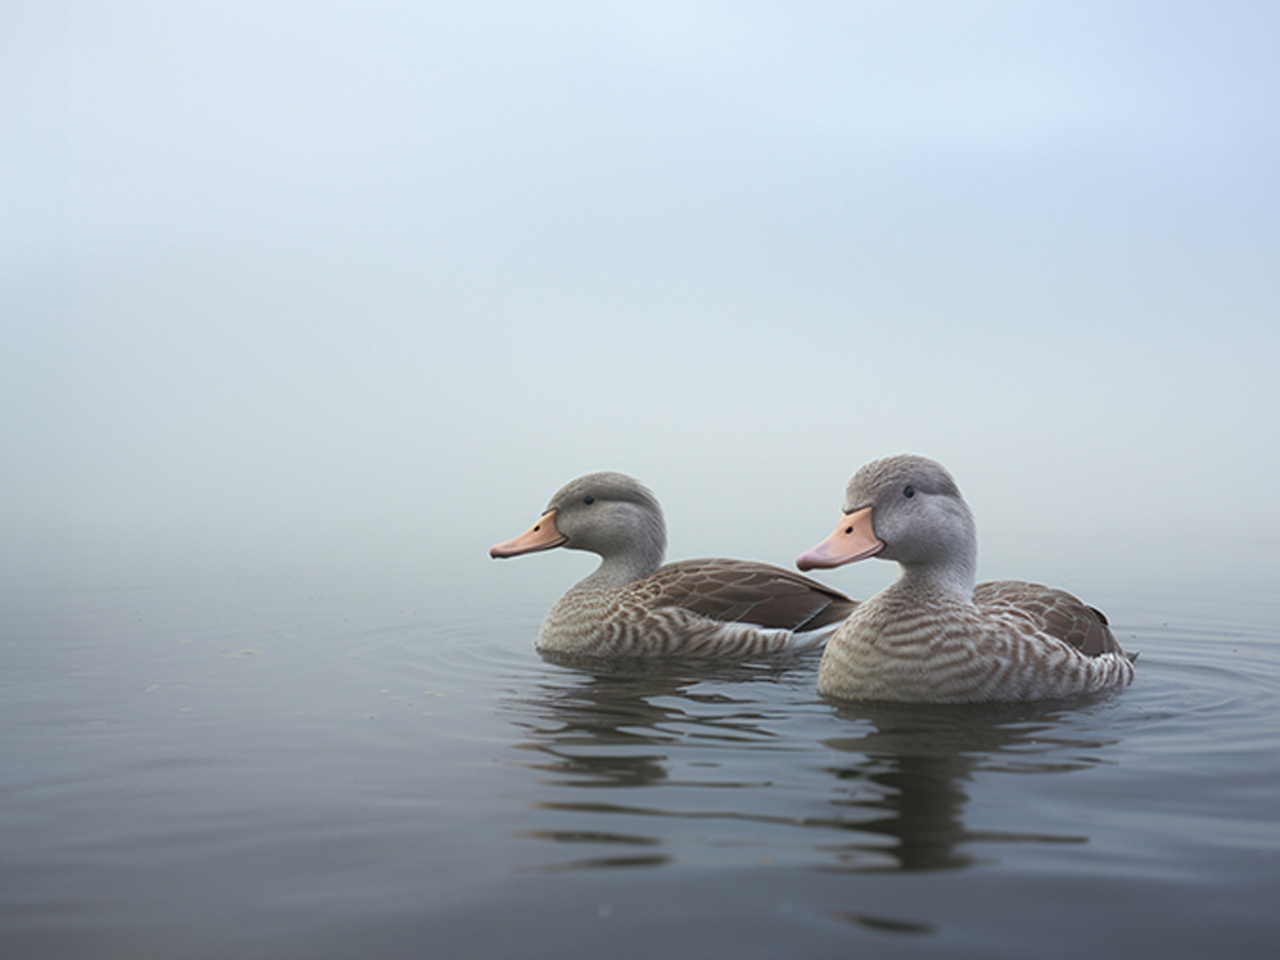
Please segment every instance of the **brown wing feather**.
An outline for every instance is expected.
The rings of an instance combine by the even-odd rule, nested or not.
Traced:
[[[1032,619],[1043,632],[1067,643],[1089,657],[1108,653],[1123,653],[1110,628],[1105,615],[1065,591],[1022,581],[996,581],[977,585],[974,592],[974,601],[978,606],[996,610],[1015,610]]]
[[[857,603],[838,591],[786,569],[756,562],[726,559],[681,560],[661,568],[648,579],[661,590],[655,606],[678,606],[718,621],[754,623],[767,628],[812,629],[844,621]]]

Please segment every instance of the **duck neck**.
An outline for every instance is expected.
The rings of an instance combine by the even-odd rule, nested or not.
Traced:
[[[926,593],[963,603],[971,603],[976,582],[976,556],[970,555],[958,558],[954,557],[945,562],[900,563],[900,575],[896,585],[898,589],[917,593]]]
[[[650,548],[640,547],[622,552],[602,556],[601,565],[581,583],[594,586],[619,587],[647,577],[656,571],[661,564],[664,553],[659,545]]]

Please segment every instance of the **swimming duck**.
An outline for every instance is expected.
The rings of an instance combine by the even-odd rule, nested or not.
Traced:
[[[572,480],[554,495],[538,521],[526,533],[489,549],[492,558],[505,558],[560,547],[594,552],[603,559],[599,567],[558,599],[544,619],[535,644],[545,654],[591,657],[742,657],[817,649],[853,609],[856,603],[839,592],[789,570],[757,562],[726,559],[697,559],[662,565],[666,544],[665,520],[657,500],[647,488],[626,474],[600,471]]]
[[[903,455],[877,460],[860,468],[848,484],[842,518],[831,536],[796,560],[800,570],[833,567],[874,556],[899,562],[901,574],[895,583],[858,606],[827,643],[819,668],[818,692],[838,699],[930,702],[1021,701],[1066,698],[1127,686],[1135,676],[1131,659],[1123,653],[1103,614],[1065,591],[1023,581],[995,581],[976,585],[976,534],[973,518],[951,474],[940,464],[921,456]]]

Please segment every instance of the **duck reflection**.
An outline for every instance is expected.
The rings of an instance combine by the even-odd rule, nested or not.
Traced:
[[[554,792],[529,804],[559,822],[521,835],[560,844],[594,845],[602,855],[537,868],[563,870],[665,865],[680,851],[682,860],[706,855],[722,863],[727,849],[757,865],[782,862],[840,872],[915,871],[966,868],[977,861],[974,845],[1017,842],[1084,843],[1083,835],[973,831],[964,824],[971,781],[988,773],[1060,773],[1092,767],[1110,743],[1080,734],[1077,706],[1046,704],[976,705],[827,705],[812,694],[814,666],[726,665],[612,666],[548,674],[503,704],[523,734],[516,747],[532,755],[523,765],[539,773],[538,783]]]
[[[657,786],[678,787],[698,792],[717,788],[764,786],[768,783],[673,776],[673,751],[694,752],[684,765],[695,770],[721,768],[725,750],[777,739],[763,724],[770,716],[749,692],[756,687],[747,681],[772,682],[786,671],[780,664],[701,664],[694,661],[662,666],[554,661],[575,671],[546,678],[528,694],[508,700],[505,706],[519,715],[514,721],[526,737],[515,746],[536,755],[524,765],[541,773],[540,784],[557,788],[624,788],[619,792],[634,800],[630,788]],[[670,843],[672,830],[652,832],[582,829],[575,818],[571,828],[524,831],[523,836],[560,843],[606,845],[609,855],[543,866],[544,871],[664,865],[673,859],[669,853],[640,853],[637,848],[662,846]],[[676,811],[655,805],[578,799],[567,793],[560,799],[536,801],[530,807],[566,816],[589,815],[595,824],[600,814],[612,814],[612,824],[651,825],[681,820],[737,818],[724,812]]]
[[[833,860],[824,868],[855,871],[952,869],[970,866],[978,859],[967,848],[977,842],[1085,843],[1088,837],[1062,834],[974,831],[967,828],[962,815],[969,798],[965,785],[979,772],[1061,773],[1093,766],[1106,741],[1054,735],[1070,710],[1059,703],[978,705],[840,705],[837,716],[864,730],[863,734],[822,739],[822,746],[851,755],[849,763],[828,768],[839,784],[831,804],[839,810],[830,825],[860,835],[857,841],[827,846]]]
[[[516,722],[530,738],[518,746],[549,758],[527,764],[550,775],[541,782],[557,786],[588,787],[631,787],[655,784],[668,779],[669,756],[662,748],[692,739],[736,743],[773,736],[761,727],[762,714],[748,707],[757,703],[749,697],[737,698],[715,689],[698,690],[701,685],[762,680],[778,675],[782,669],[771,665],[700,665],[695,663],[663,668],[611,664],[570,677],[568,682],[545,681],[529,696],[510,703],[519,706],[524,717]]]

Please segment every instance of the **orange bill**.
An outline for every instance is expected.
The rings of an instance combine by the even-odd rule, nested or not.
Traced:
[[[566,543],[567,537],[559,532],[555,524],[555,510],[549,510],[528,530],[514,539],[494,545],[489,551],[490,558],[509,558],[529,553],[551,549]]]
[[[820,544],[802,554],[796,561],[797,567],[803,571],[818,568],[833,568],[872,556],[884,548],[884,543],[877,538],[874,532],[871,516],[872,507],[866,507],[843,515],[834,532]]]

